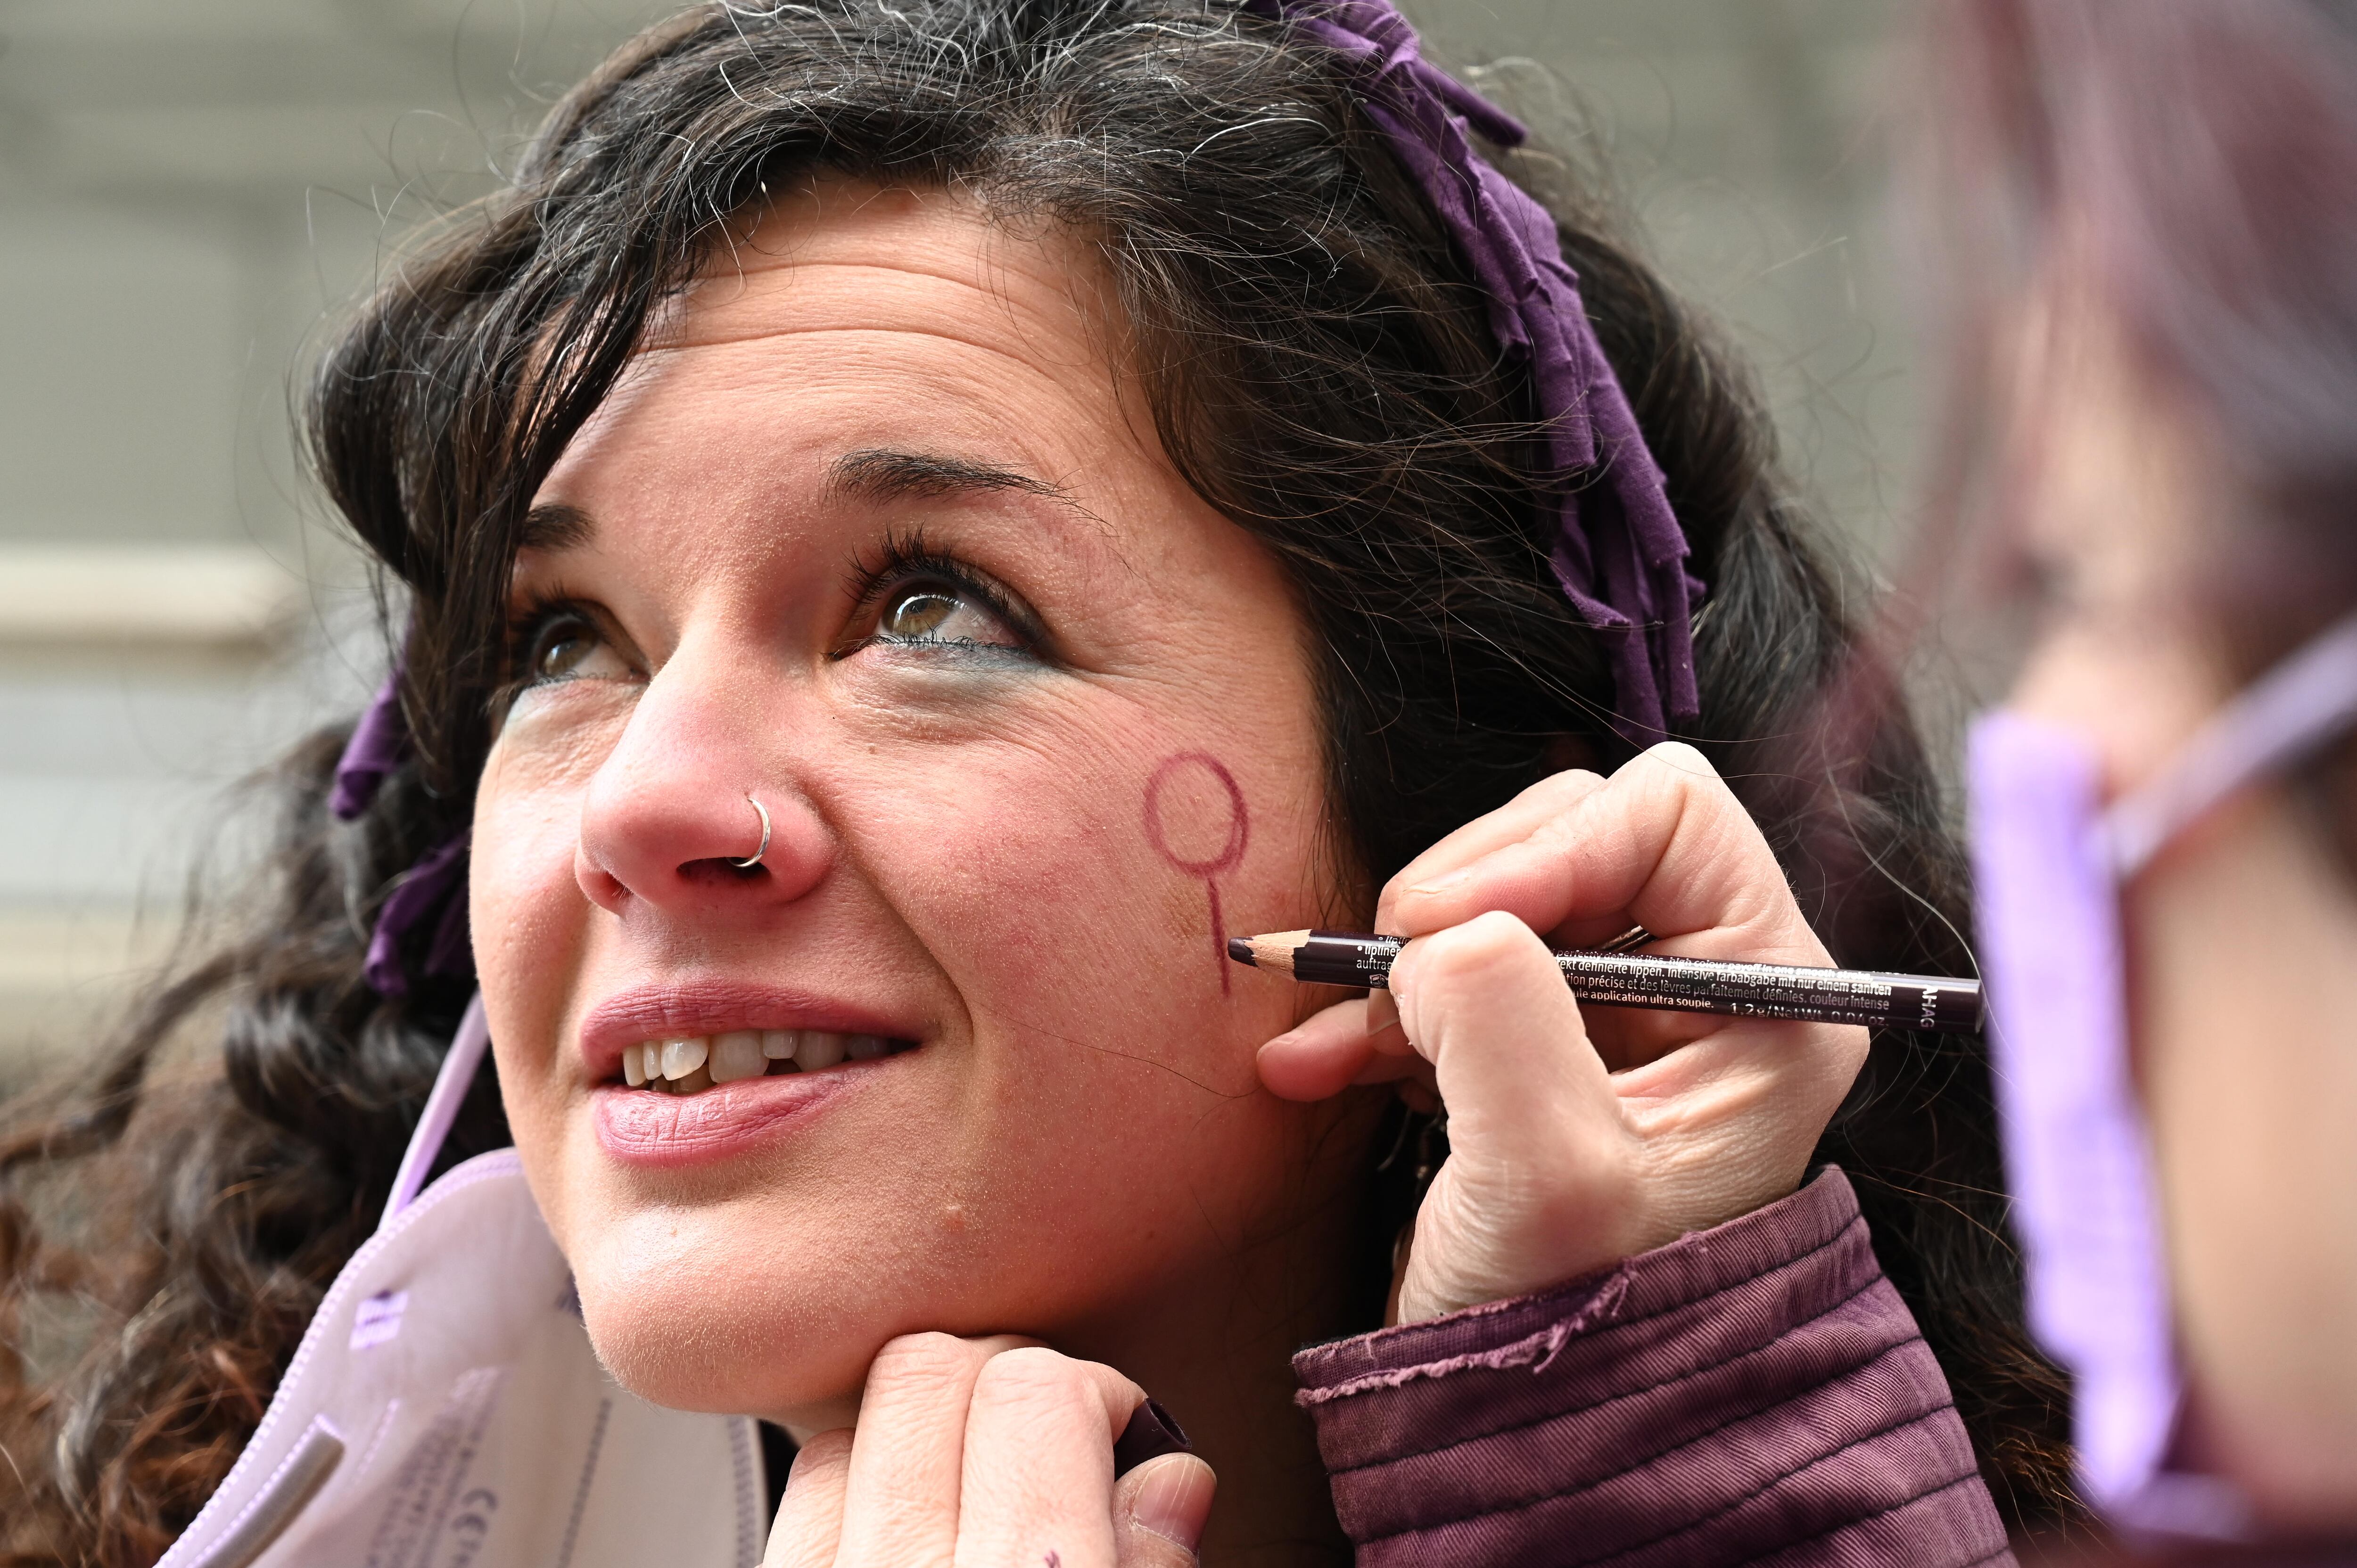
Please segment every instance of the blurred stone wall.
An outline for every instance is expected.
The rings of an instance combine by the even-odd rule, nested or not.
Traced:
[[[539,109],[632,28],[673,7],[625,0],[0,0],[0,1086],[48,1060],[62,1069],[167,950],[191,876],[239,861],[245,840],[222,826],[233,787],[310,725],[356,706],[376,678],[382,654],[366,581],[306,487],[288,418],[308,356],[411,223],[486,188]],[[1916,414],[1904,312],[1887,244],[1881,119],[1902,8],[1884,0],[1410,0],[1442,59],[1477,66],[1557,145],[1608,159],[1659,261],[1750,353],[1772,400],[1794,470],[1863,549],[1882,553],[1902,526]]]

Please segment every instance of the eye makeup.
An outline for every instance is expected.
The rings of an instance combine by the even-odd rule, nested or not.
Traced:
[[[996,578],[957,556],[931,544],[921,533],[887,534],[877,551],[856,563],[853,580],[856,597],[852,627],[866,628],[833,651],[832,658],[841,660],[871,647],[943,650],[991,657],[1032,660],[1042,658],[1045,634],[1035,613]]]

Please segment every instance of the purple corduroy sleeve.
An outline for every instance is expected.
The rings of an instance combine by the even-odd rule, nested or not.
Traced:
[[[1942,1371],[1875,1257],[1850,1185],[1830,1167],[1792,1197],[1561,1288],[1304,1350],[1294,1360],[1303,1404],[1314,1417],[1339,1515],[1362,1564],[1612,1564],[1616,1568],[1698,1568],[1746,1564],[1957,1568],[2013,1561]]]

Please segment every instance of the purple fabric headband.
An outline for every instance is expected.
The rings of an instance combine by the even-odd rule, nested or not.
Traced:
[[[1565,496],[1552,564],[1564,595],[1610,650],[1617,700],[1613,728],[1633,745],[1650,745],[1699,714],[1692,639],[1693,608],[1705,588],[1686,569],[1688,545],[1626,396],[1596,337],[1549,212],[1477,153],[1468,130],[1506,148],[1520,145],[1528,134],[1519,123],[1420,57],[1417,34],[1390,0],[1246,0],[1246,10],[1280,20],[1351,58],[1363,76],[1363,106],[1426,195],[1485,286],[1492,331],[1509,359],[1528,369],[1555,470],[1570,474],[1604,465],[1607,481]]]
[[[409,985],[400,960],[400,944],[409,931],[439,909],[439,921],[425,960],[426,972],[460,976],[473,973],[464,890],[470,833],[463,832],[433,850],[401,876],[380,907],[363,965],[366,981],[385,997],[405,994]],[[339,821],[355,821],[369,808],[384,780],[405,758],[410,741],[400,699],[401,669],[397,662],[359,722],[337,766],[328,808]]]
[[[1432,203],[1485,286],[1491,328],[1507,358],[1528,371],[1554,470],[1567,474],[1603,468],[1606,482],[1565,494],[1551,563],[1567,600],[1608,646],[1616,686],[1615,730],[1633,745],[1648,745],[1700,714],[1692,642],[1693,607],[1705,590],[1686,568],[1688,545],[1620,382],[1603,354],[1548,211],[1477,154],[1469,131],[1507,148],[1525,141],[1525,127],[1421,58],[1415,30],[1389,0],[1245,0],[1245,5],[1350,57],[1364,77],[1364,107]],[[464,897],[468,840],[463,834],[435,850],[402,877],[381,908],[365,963],[369,983],[386,996],[406,992],[398,947],[409,930],[440,908],[440,924],[425,961],[429,973],[471,973]],[[330,810],[342,821],[360,817],[408,748],[395,670],[361,720],[338,767]]]

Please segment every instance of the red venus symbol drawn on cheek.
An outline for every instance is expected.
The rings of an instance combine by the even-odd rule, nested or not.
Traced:
[[[1144,827],[1156,850],[1180,873],[1203,878],[1207,891],[1212,950],[1223,996],[1231,990],[1230,966],[1225,957],[1225,932],[1217,877],[1240,864],[1249,838],[1249,817],[1243,796],[1229,769],[1216,758],[1203,752],[1185,752],[1167,757],[1156,769],[1146,787]]]

